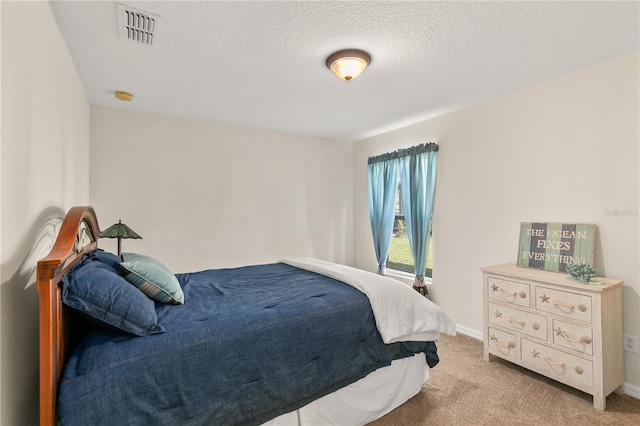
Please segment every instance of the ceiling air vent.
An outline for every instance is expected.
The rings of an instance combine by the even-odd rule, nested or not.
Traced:
[[[157,31],[159,16],[124,5],[118,3],[118,21],[120,37],[143,44],[152,45]]]

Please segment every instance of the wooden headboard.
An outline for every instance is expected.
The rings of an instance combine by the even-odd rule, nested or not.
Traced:
[[[58,385],[63,367],[71,353],[69,326],[66,321],[67,314],[62,304],[60,282],[63,275],[88,252],[96,248],[99,232],[99,226],[93,207],[80,206],[70,209],[64,220],[57,238],[50,253],[37,264],[37,287],[39,294],[39,307],[40,311],[39,324],[40,366],[40,426],[53,426],[57,424],[56,407]]]

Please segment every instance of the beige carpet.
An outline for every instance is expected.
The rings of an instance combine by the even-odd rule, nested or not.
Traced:
[[[481,341],[460,334],[455,337],[444,336],[437,345],[441,361],[431,372],[431,377],[420,393],[400,407],[369,425],[374,426],[388,426],[495,425],[640,425],[640,400],[624,395],[611,394],[607,399],[607,409],[604,413],[594,409],[591,396],[510,363],[494,357],[491,362],[484,362]]]

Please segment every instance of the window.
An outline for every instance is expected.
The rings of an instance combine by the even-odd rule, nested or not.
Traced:
[[[430,281],[432,274],[430,227],[434,200],[438,147],[436,143],[430,142],[413,147],[368,158],[368,194],[369,214],[376,258],[378,263],[378,273],[384,275],[387,268],[409,275],[412,268],[414,272],[413,288],[428,298],[428,292],[424,281]]]
[[[387,262],[387,268],[411,274],[414,275],[414,262],[405,228],[404,213],[401,200],[402,198],[402,186],[399,177],[395,203],[395,219],[392,233],[392,237]],[[430,230],[430,236],[426,267],[425,272],[425,277],[432,278],[432,235]]]

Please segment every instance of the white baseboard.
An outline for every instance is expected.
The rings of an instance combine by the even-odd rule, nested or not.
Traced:
[[[483,333],[477,330],[476,330],[462,326],[456,324],[456,328],[457,332],[476,339],[482,341],[483,339]],[[637,399],[640,399],[640,387],[626,383],[624,385],[624,393]]]
[[[474,338],[481,341],[483,340],[483,336],[482,332],[472,329],[456,324],[456,331],[461,334]]]
[[[640,387],[625,383],[624,388],[624,393],[637,399],[640,399]]]

